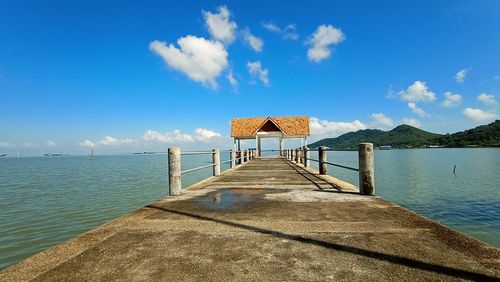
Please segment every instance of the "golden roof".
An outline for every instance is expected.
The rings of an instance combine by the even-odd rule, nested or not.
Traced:
[[[292,116],[290,117],[269,117],[247,118],[236,118],[232,119],[231,124],[231,137],[247,137],[256,136],[259,129],[263,126],[270,120],[282,131],[285,136],[310,136],[309,121],[308,116]]]

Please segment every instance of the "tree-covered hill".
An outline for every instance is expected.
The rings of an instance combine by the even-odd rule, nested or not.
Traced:
[[[500,119],[490,124],[477,127],[476,128],[452,134],[442,135],[425,131],[409,125],[401,125],[389,131],[385,131],[374,129],[366,129],[347,133],[335,138],[326,138],[309,145],[312,149],[321,146],[326,146],[333,149],[357,149],[358,144],[364,142],[372,142],[375,146],[386,145],[390,145],[394,148],[411,148],[429,146],[434,145],[438,146],[453,147],[478,146],[489,147],[495,147],[500,146]]]

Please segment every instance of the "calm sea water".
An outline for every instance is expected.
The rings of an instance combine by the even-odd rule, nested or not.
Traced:
[[[0,270],[38,252],[143,206],[165,195],[167,190],[167,155],[118,155],[114,156],[96,156],[92,161],[85,157],[48,157],[4,158],[0,159],[0,248]],[[376,151],[376,194],[497,247],[500,247],[500,181],[497,176],[500,169],[500,149],[416,149],[406,150]],[[328,152],[329,161],[351,166],[357,166],[357,152]],[[329,167],[329,174],[358,185],[357,173],[343,169]],[[183,170],[211,162],[211,156],[183,156]],[[183,176],[183,185],[190,185],[212,174],[210,168]],[[228,160],[228,154],[224,153],[221,160]],[[457,165],[456,175],[453,174],[453,165]],[[228,169],[227,163],[222,169]]]

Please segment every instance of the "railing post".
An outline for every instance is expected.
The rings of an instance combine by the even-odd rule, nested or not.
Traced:
[[[319,159],[319,172],[320,174],[325,175],[327,174],[327,163],[326,165],[327,159],[327,154],[326,147],[320,145],[318,153]]]
[[[359,179],[360,193],[364,195],[374,195],[375,193],[374,165],[374,152],[372,143],[360,143],[358,152],[359,164]]]
[[[298,149],[295,149],[295,159],[294,160],[297,164],[299,160],[298,157],[299,159],[298,154],[299,153]]]
[[[251,157],[250,155],[250,151],[248,148],[246,151],[247,158],[247,162],[250,161]]]
[[[212,150],[213,164],[213,175],[216,176],[220,175],[220,150],[218,149],[214,149]]]
[[[172,147],[168,149],[168,158],[169,180],[169,195],[180,195],[182,186],[181,175],[181,149],[178,147]]]
[[[231,149],[230,150],[231,168],[235,168],[236,166],[236,155],[235,150]]]
[[[308,167],[310,166],[309,162],[310,156],[310,152],[306,146],[304,146],[304,158],[303,163],[304,161],[304,167]]]
[[[245,157],[244,150],[240,150],[240,155],[241,159],[240,157],[241,163],[242,164],[246,163],[245,162]]]

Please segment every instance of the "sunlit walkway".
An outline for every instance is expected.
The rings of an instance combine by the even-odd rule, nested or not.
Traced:
[[[460,234],[378,197],[358,195],[355,187],[329,177],[320,176],[281,158],[264,158],[254,160],[193,187],[180,196],[168,197],[37,255],[0,273],[0,280],[34,279],[39,280],[159,280],[169,281],[188,280],[218,281],[249,280],[271,281],[320,280],[411,280],[417,278],[423,280],[454,280],[458,279],[487,280],[500,276],[500,254],[497,249]]]

